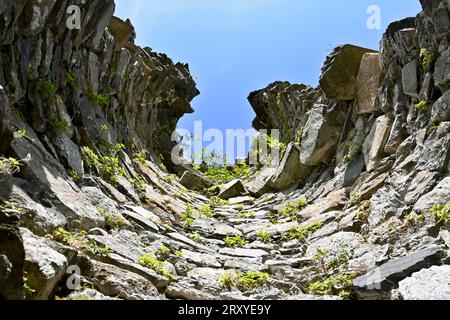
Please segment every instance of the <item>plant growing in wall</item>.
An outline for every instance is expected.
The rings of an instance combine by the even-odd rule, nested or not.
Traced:
[[[231,273],[227,273],[219,277],[218,281],[221,286],[226,289],[237,288],[242,292],[246,292],[269,284],[271,279],[269,274],[262,272],[249,272],[245,273],[237,273],[235,274]]]
[[[82,147],[82,155],[84,163],[87,167],[101,175],[105,180],[115,185],[118,183],[118,179],[122,176],[125,176],[125,169],[121,166],[119,158],[115,157],[107,156],[103,156],[96,154],[93,150],[88,147]]]
[[[417,111],[421,112],[427,110],[429,108],[430,104],[426,101],[420,101],[420,102],[414,105],[414,109]]]
[[[450,203],[448,203],[444,205],[435,204],[430,210],[431,213],[434,214],[436,222],[440,224],[442,224],[446,225],[450,224]]]
[[[435,49],[430,49],[422,48],[420,51],[420,55],[421,67],[424,72],[428,72],[432,70],[434,67],[435,62],[437,57],[437,53]]]
[[[224,239],[225,245],[230,248],[241,248],[248,244],[248,242],[246,239],[239,235],[235,235],[237,236],[228,237]]]
[[[0,182],[2,178],[2,177],[8,175],[12,175],[20,170],[20,166],[22,165],[21,161],[11,157],[10,158],[6,158],[0,157]]]
[[[59,134],[64,134],[67,130],[69,125],[67,121],[62,117],[58,115],[55,115],[50,118],[49,123],[50,128],[56,133]]]
[[[103,107],[108,105],[109,103],[109,97],[104,94],[91,92],[88,94],[88,98],[90,102],[94,105],[100,106]]]
[[[46,80],[42,80],[39,84],[40,92],[43,98],[49,98],[56,94],[57,90],[58,92],[58,88],[53,82]]]

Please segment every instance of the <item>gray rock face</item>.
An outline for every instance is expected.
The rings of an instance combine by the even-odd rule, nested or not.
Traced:
[[[349,270],[354,272],[359,273],[363,272],[367,270],[371,270],[375,268],[383,262],[388,260],[389,245],[375,245],[367,244],[360,247],[354,251],[354,259],[349,260]]]
[[[9,201],[17,204],[22,210],[20,217],[20,226],[27,228],[35,234],[40,236],[44,236],[59,227],[64,226],[67,222],[65,217],[54,207],[45,207],[37,202],[28,195],[24,189],[26,187],[21,187],[20,184],[24,182],[19,179],[8,179],[1,182],[0,189],[0,200],[4,202]]]
[[[2,8],[0,12],[5,22],[7,21],[16,22],[23,10],[26,4],[26,1],[7,1]],[[9,24],[5,23],[0,30],[0,44],[8,44],[12,43],[14,36],[14,23]]]
[[[450,56],[450,49],[448,49],[443,52],[442,51],[436,62],[435,67],[434,79],[437,86],[441,88],[443,91],[449,87],[450,78],[449,73],[450,75],[450,68],[448,62],[448,60]]]
[[[32,294],[32,298],[38,300],[48,299],[56,285],[62,278],[65,274],[68,263],[66,257],[47,246],[41,239],[35,236],[28,229],[21,229],[25,252],[25,262],[24,269],[27,275],[28,285],[36,291]]]
[[[215,300],[216,298],[214,295],[207,293],[200,289],[195,288],[195,285],[189,283],[185,283],[181,282],[182,283],[174,283],[169,286],[166,291],[166,296],[171,299],[181,299],[194,301],[198,300],[202,301],[207,300]]]
[[[158,226],[148,218],[142,216],[137,213],[130,211],[122,211],[122,215],[132,221],[133,221],[139,225],[146,230],[157,232],[160,230]]]
[[[26,296],[23,290],[23,271],[25,256],[24,246],[21,234],[17,227],[18,217],[0,210],[0,298],[8,300],[22,299]]]
[[[342,100],[352,100],[355,98],[357,90],[357,80],[362,58],[367,53],[373,52],[372,50],[350,45],[344,45],[338,47],[328,56],[324,65],[322,68],[322,72],[320,80],[320,84],[327,97],[331,99]]]
[[[241,181],[242,180],[234,180],[220,187],[219,198],[226,200],[237,197],[242,196],[246,194],[246,191]]]
[[[299,217],[306,219],[312,219],[325,222],[329,219],[333,219],[340,211],[334,211],[341,209],[344,201],[345,201],[345,189],[341,189],[333,192],[329,194],[325,197],[319,199],[312,204],[303,209],[299,214]]]
[[[195,280],[200,280],[200,279],[209,281],[214,282],[218,282],[218,279],[223,275],[227,273],[227,271],[222,269],[206,268],[196,268],[188,272],[188,277],[191,278]]]
[[[429,269],[425,269],[413,274],[412,276],[403,280],[399,284],[399,293],[404,300],[450,300],[450,266],[434,266]]]
[[[386,154],[391,155],[396,153],[399,147],[406,137],[404,127],[403,129],[404,119],[404,115],[397,115],[394,120],[392,126],[389,137],[386,143],[384,150]]]
[[[450,122],[442,122],[438,127],[431,135],[427,140],[424,148],[421,153],[417,168],[419,170],[425,170],[441,172],[446,172],[448,169],[448,164],[450,160]]]
[[[0,82],[0,140],[0,152],[3,152],[7,150],[10,140],[12,136],[11,113],[10,110],[8,98],[3,87],[2,87]]]
[[[197,191],[202,191],[205,189],[209,188],[213,185],[212,184],[207,177],[196,172],[191,172],[190,170],[186,170],[188,171],[185,171],[180,180],[180,184],[189,189]]]
[[[119,191],[128,198],[132,200],[137,203],[138,201],[139,203],[139,196],[135,189],[133,185],[127,178],[123,176],[119,176],[118,179],[117,186],[117,190]]]
[[[414,211],[419,212],[428,212],[435,204],[444,205],[450,202],[450,196],[449,192],[450,188],[450,177],[446,177],[441,181],[439,183],[432,191],[422,196],[416,203],[414,207]]]
[[[276,190],[284,190],[298,183],[303,179],[307,177],[310,172],[311,168],[300,163],[300,149],[294,144],[292,143],[288,145],[285,154],[273,177],[271,182]]]
[[[164,276],[157,273],[153,270],[147,268],[133,262],[128,259],[122,257],[121,255],[111,254],[107,257],[102,259],[105,263],[113,265],[119,267],[119,268],[133,273],[141,276],[148,280],[159,290],[165,289],[169,284],[170,282],[167,277]]]
[[[368,218],[370,226],[376,226],[385,221],[389,219],[390,217],[395,216],[402,205],[399,193],[395,189],[384,186],[373,195],[371,203],[371,210],[370,214]]]
[[[391,290],[395,288],[401,280],[422,269],[438,263],[442,252],[441,248],[437,247],[431,248],[412,253],[402,258],[390,261],[362,276],[358,278],[354,281],[355,290],[360,298],[365,299],[382,299],[389,298]]]
[[[249,95],[248,99],[254,110],[257,116],[253,122],[253,127],[258,130],[265,129],[269,130],[274,129],[280,130],[280,140],[286,144],[295,140],[299,130],[304,123],[298,123],[300,118],[311,108],[316,92],[312,87],[301,84],[291,84],[288,82],[276,82],[269,85],[267,88],[253,92]]]
[[[432,114],[431,123],[436,124],[441,122],[448,121],[450,120],[450,107],[449,109],[450,101],[450,91],[446,91],[433,105],[431,113]]]
[[[223,223],[218,223],[213,226],[214,230],[213,232],[215,235],[220,236],[226,237],[231,236],[242,235],[242,232],[232,227],[227,224]]]
[[[390,119],[386,116],[380,116],[376,121],[369,135],[364,143],[363,150],[364,156],[366,163],[367,170],[371,171],[378,166],[381,159],[383,158],[385,146],[388,140],[391,128],[391,123]]]
[[[103,236],[96,236],[92,235],[88,237],[101,245],[108,247],[111,252],[121,256],[126,259],[137,262],[140,256],[144,255],[144,250],[134,238],[126,239],[128,234],[123,231],[122,232],[123,237],[113,237],[109,235],[105,237]],[[131,233],[131,237],[135,236]]]
[[[202,244],[194,241],[179,233],[173,232],[171,234],[170,232],[167,236],[173,239],[181,242],[191,247],[201,251],[207,252],[211,252],[212,250],[209,249],[209,248]]]
[[[417,49],[415,41],[416,31],[415,29],[416,25],[414,16],[391,23],[388,27],[382,39],[381,48],[381,63],[383,71],[387,71],[391,66],[392,61],[397,58],[400,59],[400,64],[405,65],[409,62],[410,55],[414,55],[419,53]]]
[[[55,136],[53,140],[53,144],[58,154],[63,160],[63,161],[67,163],[69,171],[74,170],[80,178],[84,175],[84,167],[82,158],[80,153],[79,148],[68,136],[64,134],[65,135],[59,135]]]
[[[191,251],[187,250],[183,250],[183,256],[187,261],[196,265],[199,267],[204,267],[219,268],[222,266],[214,256],[207,254],[198,253]]]
[[[108,212],[117,212],[118,208],[117,203],[113,200],[108,197],[100,188],[96,187],[84,186],[85,187],[81,187],[81,190],[95,207],[98,209],[100,208]]]
[[[257,258],[264,257],[269,255],[269,253],[263,250],[259,249],[244,249],[240,248],[234,249],[228,248],[224,248],[219,251],[220,254],[236,257]]]
[[[265,194],[273,190],[274,186],[272,184],[272,180],[278,168],[273,168],[269,167],[271,168],[266,168],[259,172],[255,178],[245,184],[245,188],[249,191],[248,192],[256,197],[260,197]]]
[[[318,250],[327,250],[327,258],[328,263],[335,259],[339,258],[340,255],[344,253],[350,254],[357,248],[361,246],[364,242],[364,238],[360,235],[356,233],[341,232],[314,242],[308,246],[306,253],[306,257],[313,258],[317,254]]]
[[[13,142],[11,147],[20,159],[25,159],[31,155],[31,159],[26,164],[26,169],[24,173],[30,183],[35,183],[39,186],[46,188],[56,196],[57,200],[55,204],[59,211],[65,215],[72,224],[88,230],[94,227],[103,225],[104,219],[97,210],[80,191],[78,188],[69,182],[66,174],[61,164],[49,154],[31,128],[27,128],[26,132],[32,142],[27,139],[20,139]]]
[[[363,155],[361,153],[360,155],[353,159],[349,164],[345,170],[341,179],[341,184],[345,187],[352,185],[355,181],[361,174],[366,166],[365,160]]]
[[[383,77],[380,65],[380,53],[366,53],[362,58],[360,67],[357,78],[357,94],[356,101],[358,108],[358,114],[369,114],[379,110],[378,95],[378,90],[381,84]]]
[[[411,205],[416,203],[421,196],[425,194],[429,191],[434,187],[436,182],[439,178],[435,172],[423,171],[419,171],[412,181],[408,189],[404,199],[406,204]]]
[[[130,205],[126,205],[125,207],[131,211],[137,214],[143,218],[150,221],[157,225],[160,225],[162,222],[160,217],[154,213],[142,207]]]
[[[44,28],[46,20],[49,16],[53,8],[56,3],[56,0],[48,0],[36,3],[32,3],[28,2],[27,3],[24,9],[23,16],[24,20],[20,20],[23,22],[21,26],[22,28],[22,32],[27,36],[34,36],[41,32]]]
[[[300,158],[301,164],[308,166],[316,166],[322,163],[328,163],[336,150],[342,132],[346,111],[344,105],[338,103],[331,107],[321,104],[315,104],[311,111],[311,113],[305,126],[302,138]]]
[[[159,297],[158,291],[150,281],[141,276],[114,266],[100,263],[95,263],[95,267],[94,284],[100,292],[108,296],[112,296],[127,300],[153,300]]]
[[[407,95],[417,98],[419,98],[419,94],[418,90],[419,86],[418,79],[419,75],[418,74],[419,69],[418,62],[417,60],[413,60],[402,69],[402,80],[404,92]]]
[[[67,300],[88,300],[107,301],[118,300],[120,299],[110,297],[103,294],[95,290],[91,289],[85,289],[83,290],[78,292],[78,291],[71,293],[67,298]]]

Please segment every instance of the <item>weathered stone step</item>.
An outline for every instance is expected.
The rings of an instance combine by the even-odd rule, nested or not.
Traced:
[[[219,249],[219,253],[223,255],[226,255],[234,257],[240,257],[259,258],[266,257],[270,255],[268,252],[260,249],[252,249],[234,248],[236,249],[228,248],[224,248],[220,250]]]
[[[420,270],[439,263],[442,255],[442,247],[433,247],[418,251],[401,258],[389,261],[381,266],[356,279],[354,283],[355,290],[360,298],[365,299],[385,299],[390,298],[391,290],[395,288],[401,280]]]

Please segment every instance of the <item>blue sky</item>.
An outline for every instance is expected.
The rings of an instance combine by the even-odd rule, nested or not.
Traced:
[[[138,45],[151,47],[154,51],[167,53],[174,61],[189,63],[191,72],[195,76],[201,95],[192,102],[196,113],[184,116],[178,126],[192,131],[194,121],[202,119],[204,128],[232,129],[237,128],[248,129],[255,115],[246,98],[251,91],[262,88],[274,81],[283,80],[317,86],[321,66],[330,50],[337,45],[347,43],[378,49],[381,37],[389,23],[410,16],[415,16],[421,9],[419,0],[316,0],[312,1],[296,0],[116,0],[116,15],[122,18],[130,18],[136,29]],[[381,7],[382,30],[369,30],[365,24],[368,18],[367,9],[371,4]]]

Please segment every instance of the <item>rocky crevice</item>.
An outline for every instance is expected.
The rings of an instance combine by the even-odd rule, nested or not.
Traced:
[[[257,115],[253,124],[256,129],[279,129],[286,149],[280,166],[252,172],[251,176],[218,186],[188,165],[175,166],[170,162],[171,136],[181,116],[193,111],[189,103],[199,93],[186,65],[173,62],[166,56],[135,45],[132,23],[113,17],[114,1],[91,1],[81,5],[82,30],[68,30],[65,25],[68,1],[7,1],[0,8],[0,18],[5,22],[0,28],[0,148],[3,170],[0,174],[0,298],[57,299],[301,299],[432,299],[449,297],[445,282],[448,277],[450,177],[449,48],[450,21],[448,1],[421,1],[424,9],[418,16],[391,24],[383,37],[380,52],[349,45],[338,46],[324,63],[319,88],[279,81],[249,95],[249,100]],[[72,291],[67,287],[75,266],[80,286]],[[203,194],[203,188],[215,189],[218,197]],[[11,167],[10,157],[21,160],[17,167]],[[433,289],[429,289],[426,278],[431,276]]]

